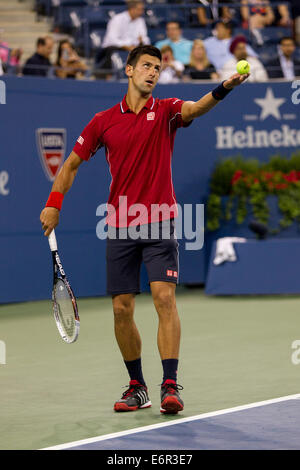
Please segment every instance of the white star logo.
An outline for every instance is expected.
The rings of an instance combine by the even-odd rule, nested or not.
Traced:
[[[280,113],[278,108],[287,100],[283,98],[275,98],[273,93],[272,88],[268,87],[266,93],[265,98],[256,99],[254,100],[256,104],[260,106],[262,109],[261,108],[260,120],[265,120],[268,116],[272,116],[279,120],[281,117]]]

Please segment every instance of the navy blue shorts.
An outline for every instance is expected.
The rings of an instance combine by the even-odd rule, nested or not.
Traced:
[[[149,283],[155,281],[163,281],[178,284],[178,244],[176,236],[174,219],[165,221],[141,226],[140,238],[132,239],[131,234],[128,237],[128,232],[126,228],[116,229],[109,227],[107,240],[106,251],[107,291],[108,295],[115,295],[129,293],[140,294],[140,268],[143,261],[147,271]]]

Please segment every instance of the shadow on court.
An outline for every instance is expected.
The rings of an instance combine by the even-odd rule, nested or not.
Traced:
[[[199,290],[179,289],[177,300],[182,323],[182,341],[178,380],[184,387],[182,394],[186,408],[178,417],[162,416],[159,411],[159,386],[162,376],[161,364],[156,345],[157,317],[149,294],[138,295],[136,303],[136,319],[143,341],[143,368],[153,408],[131,413],[116,414],[112,409],[114,401],[119,398],[129,380],[113,335],[113,323],[110,298],[83,299],[79,301],[81,328],[78,341],[70,345],[63,343],[58,334],[52,314],[50,301],[6,305],[0,306],[0,339],[6,343],[6,365],[0,365],[0,398],[1,404],[0,449],[31,449],[42,448],[158,423],[167,423],[178,419],[245,404],[298,393],[300,366],[292,363],[292,342],[300,338],[299,297],[208,298]]]

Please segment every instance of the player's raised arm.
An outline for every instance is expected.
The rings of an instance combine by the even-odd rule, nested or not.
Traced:
[[[181,112],[183,121],[188,122],[208,112],[221,100],[235,87],[239,85],[243,82],[248,78],[250,74],[240,75],[238,72],[226,80],[220,85],[211,92],[205,95],[197,102],[189,101],[184,102]]]
[[[71,187],[79,167],[83,161],[73,150],[64,163],[57,176],[53,184],[51,192],[45,208],[42,211],[40,215],[40,219],[45,236],[49,236],[50,232],[59,224],[59,214],[64,196]]]

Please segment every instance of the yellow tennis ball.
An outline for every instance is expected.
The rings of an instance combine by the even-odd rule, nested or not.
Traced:
[[[240,60],[237,64],[236,68],[238,73],[242,75],[244,74],[248,74],[250,71],[250,64],[245,60]]]

